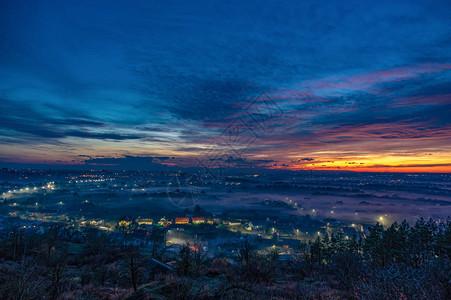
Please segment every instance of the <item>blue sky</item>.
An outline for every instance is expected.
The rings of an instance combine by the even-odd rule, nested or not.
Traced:
[[[450,147],[451,67],[451,5],[450,1],[381,2],[357,1],[257,1],[134,1],[2,1],[0,12],[0,161],[7,163],[85,164],[94,158],[98,164],[102,159],[155,156],[170,157],[175,165],[194,165],[196,157],[205,153],[225,128],[241,116],[249,127],[255,126],[243,110],[263,91],[285,114],[237,155],[228,148],[223,152],[250,165],[279,168],[339,168],[353,162],[375,168],[414,168],[419,164],[436,171],[449,170]]]

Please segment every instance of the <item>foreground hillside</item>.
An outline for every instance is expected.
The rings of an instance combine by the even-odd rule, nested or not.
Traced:
[[[125,234],[104,233],[94,229],[86,229],[79,235],[70,235],[64,227],[56,225],[50,226],[42,233],[26,231],[18,227],[2,231],[0,251],[0,294],[2,299],[259,299],[451,299],[451,218],[444,222],[425,221],[421,219],[412,227],[406,222],[393,224],[386,228],[378,224],[370,228],[365,237],[360,239],[339,234],[316,239],[312,242],[300,242],[293,257],[288,260],[283,260],[276,249],[258,253],[252,239],[245,239],[238,245],[234,255],[212,257],[194,245],[186,244],[181,246],[177,252],[171,251],[166,247],[164,230],[153,233],[151,238],[139,244],[130,244]]]

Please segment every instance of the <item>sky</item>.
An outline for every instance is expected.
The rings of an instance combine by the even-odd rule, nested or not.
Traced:
[[[248,168],[409,172],[451,172],[451,1],[445,1],[255,1],[40,1],[6,0],[0,3],[0,166],[48,165],[117,166],[126,168],[215,167],[225,165],[236,168]]]

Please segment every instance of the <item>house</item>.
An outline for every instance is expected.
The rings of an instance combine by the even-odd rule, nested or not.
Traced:
[[[241,222],[237,221],[229,221],[228,225],[231,226],[240,226],[241,224]]]
[[[162,217],[158,223],[158,226],[166,226],[171,224],[171,222],[166,220],[163,216],[163,219]]]
[[[185,224],[189,224],[189,217],[176,217],[175,220],[175,224],[179,224],[180,225]]]
[[[104,222],[103,220],[95,221],[97,220],[92,220],[89,222],[91,226],[98,226],[103,224]]]
[[[192,219],[193,224],[204,224],[205,222],[205,218],[202,216],[193,216]]]
[[[254,226],[251,220],[248,224],[246,224],[244,228],[249,231],[252,231],[254,228]]]
[[[137,225],[153,225],[153,220],[148,218],[139,218],[135,221],[139,224]]]

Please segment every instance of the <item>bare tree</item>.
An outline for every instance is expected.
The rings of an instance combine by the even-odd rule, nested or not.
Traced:
[[[138,248],[134,247],[129,247],[126,251],[124,257],[122,266],[125,272],[130,280],[133,290],[136,291],[137,289],[139,280],[141,275],[142,275],[145,264],[145,259],[140,252]]]
[[[2,299],[15,299],[19,300],[24,299],[38,299],[44,297],[45,279],[42,275],[43,272],[37,260],[33,259],[23,259],[19,262],[10,262],[0,265],[0,294],[2,295]]]
[[[51,281],[51,294],[53,299],[57,298],[61,295],[64,290],[65,284],[64,286],[64,281],[66,278],[66,271],[67,267],[66,262],[66,251],[58,251],[51,256],[48,260],[47,265],[48,272],[48,276]]]

